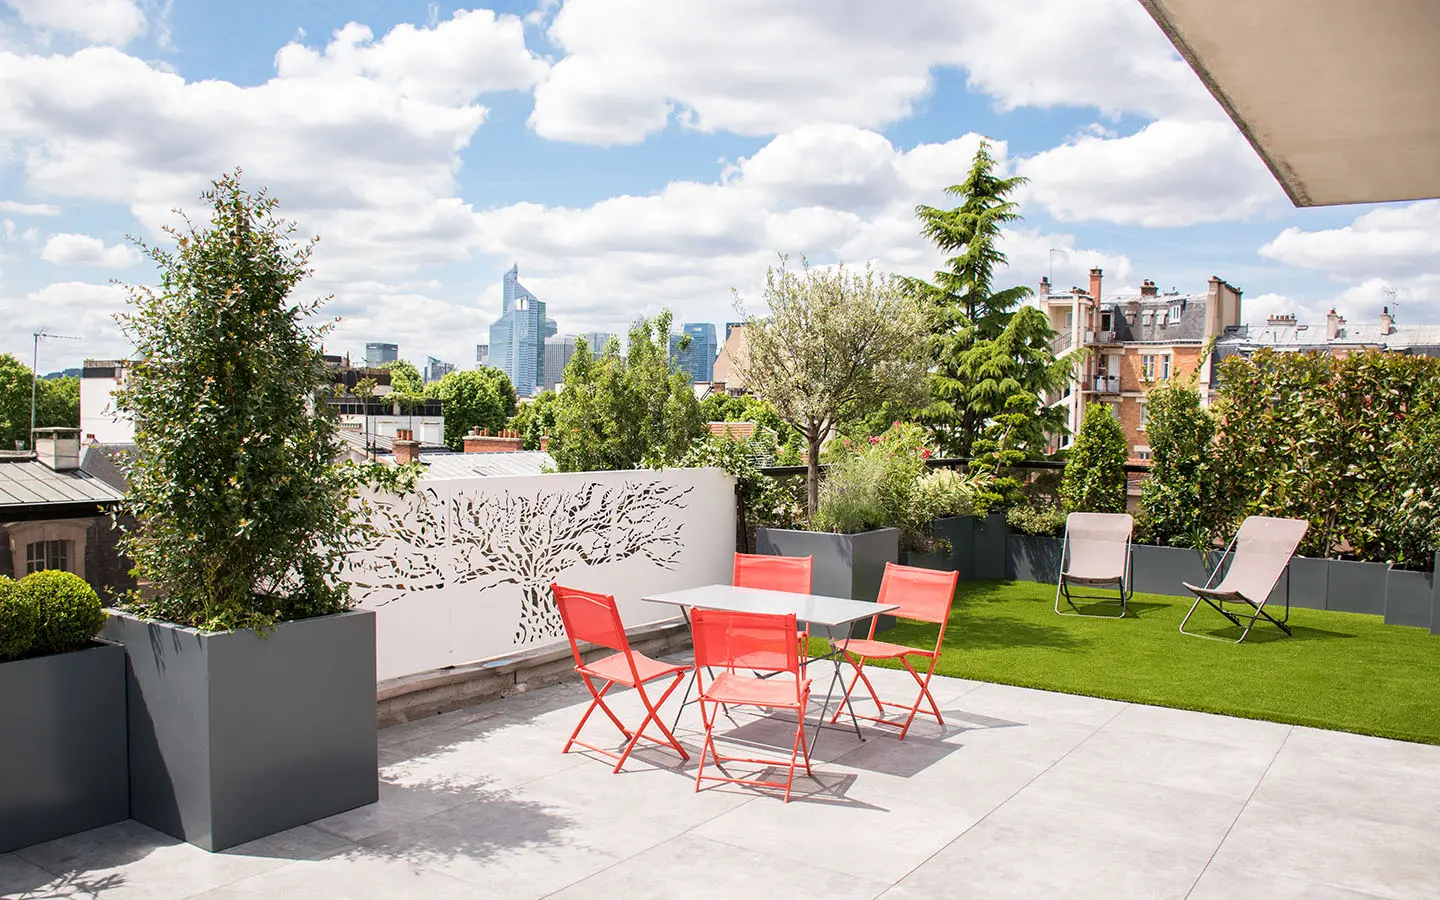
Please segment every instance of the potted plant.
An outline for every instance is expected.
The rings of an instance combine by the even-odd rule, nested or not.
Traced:
[[[1006,513],[1005,521],[1010,530],[1006,540],[1005,562],[1006,578],[1054,584],[1058,579],[1061,562],[1062,542],[1066,519],[1063,509],[1051,502],[1036,500],[1010,508]]]
[[[128,655],[131,814],[135,819],[212,852],[377,800],[375,614],[353,609],[338,573],[345,551],[358,544],[363,527],[354,478],[338,465],[337,427],[322,397],[327,380],[319,343],[329,326],[308,323],[322,302],[297,302],[290,293],[307,276],[312,243],[294,243],[295,226],[276,217],[274,199],[244,192],[236,175],[222,178],[204,196],[214,209],[209,226],[177,228],[175,251],[141,246],[160,269],[159,288],[131,288],[132,311],[119,318],[140,357],[116,402],[137,424],[124,514],[132,518],[121,541],[142,587],[110,615],[103,634],[124,646]]]
[[[40,571],[17,582],[0,578],[0,719],[4,724],[0,755],[0,853],[125,819],[129,812],[125,710],[125,654],[119,645],[95,639],[106,619],[99,598],[85,581],[65,571]]]
[[[909,565],[946,570],[962,570],[962,579],[969,580],[970,568],[960,566],[961,555],[973,553],[975,498],[985,481],[985,476],[978,474],[964,475],[952,468],[931,470],[916,480],[913,494],[911,520],[902,532],[902,561]]]

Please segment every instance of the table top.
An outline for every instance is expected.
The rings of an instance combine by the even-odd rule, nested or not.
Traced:
[[[797,620],[827,626],[835,626],[870,618],[876,614],[894,611],[899,606],[834,597],[716,584],[676,591],[645,595],[643,600],[685,607],[783,615],[795,613]]]

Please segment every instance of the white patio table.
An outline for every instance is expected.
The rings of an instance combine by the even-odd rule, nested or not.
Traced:
[[[878,614],[897,610],[898,606],[827,596],[715,584],[682,590],[646,595],[642,599],[678,607],[688,624],[690,609],[697,608],[726,611],[780,615],[794,614],[802,627],[824,628],[830,651],[808,659],[833,661],[834,670],[812,741],[811,751],[818,742],[820,730],[826,726],[826,714],[837,684],[843,684],[842,668],[843,654],[836,642],[843,637],[849,637],[850,625]],[[689,704],[695,678],[693,673],[675,720],[676,724],[685,706]],[[856,736],[864,740],[852,708],[846,703]]]

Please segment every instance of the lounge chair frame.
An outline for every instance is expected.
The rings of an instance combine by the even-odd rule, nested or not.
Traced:
[[[1216,591],[1212,585],[1228,571],[1225,561],[1233,562],[1240,535],[1237,531],[1203,587],[1199,588],[1185,584],[1197,597],[1178,628],[1182,634],[1219,642],[1237,644],[1244,641],[1258,620],[1262,618],[1279,628],[1286,636],[1294,636],[1289,625],[1291,585],[1290,576],[1294,553],[1287,559],[1282,575],[1275,580],[1266,596],[1257,601],[1237,591]],[[1240,637],[1234,640],[1193,631],[1187,631],[1185,626],[1203,601],[1237,627],[1244,627]],[[1270,594],[1283,577],[1285,585],[1285,612],[1282,618],[1277,619],[1265,609]],[[1247,605],[1252,612],[1236,614],[1224,608],[1225,603]]]
[[[1067,566],[1071,552],[1071,539],[1068,521],[1063,539],[1054,609],[1058,615],[1108,619],[1122,619],[1128,614],[1128,601],[1133,595],[1133,518],[1132,530],[1126,539],[1124,567],[1120,576],[1114,579],[1100,579],[1078,578],[1068,575]],[[1113,584],[1118,591],[1119,615],[1114,615],[1080,612],[1074,601],[1078,600],[1107,601],[1114,602],[1117,598],[1106,595],[1072,593],[1069,586],[1072,581],[1077,584],[1095,588]],[[1062,595],[1072,612],[1060,609]]]

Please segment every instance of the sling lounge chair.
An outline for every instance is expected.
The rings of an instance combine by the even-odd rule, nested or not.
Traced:
[[[1180,633],[1230,643],[1228,639],[1186,630],[1185,626],[1201,603],[1207,603],[1237,627],[1243,627],[1242,635],[1232,643],[1243,642],[1258,619],[1263,618],[1275,625],[1288,636],[1292,633],[1287,624],[1290,608],[1289,563],[1308,529],[1306,520],[1252,516],[1246,518],[1204,587],[1184,584],[1197,598],[1180,626]],[[1286,581],[1284,618],[1276,619],[1265,608],[1269,597],[1283,574]],[[1244,607],[1241,612],[1231,612],[1225,604]],[[1223,570],[1224,576],[1218,585],[1211,586]],[[1223,565],[1228,555],[1229,567]]]
[[[1067,516],[1061,556],[1055,606],[1056,614],[1103,618],[1122,618],[1127,614],[1129,598],[1133,592],[1131,585],[1131,539],[1133,531],[1133,517],[1128,514],[1091,513],[1075,512]],[[1101,601],[1118,599],[1107,595],[1081,594],[1071,592],[1072,585],[1097,589],[1112,586],[1119,591],[1119,616],[1080,612],[1074,601],[1078,599]],[[1071,610],[1065,612],[1061,607],[1062,595]]]

